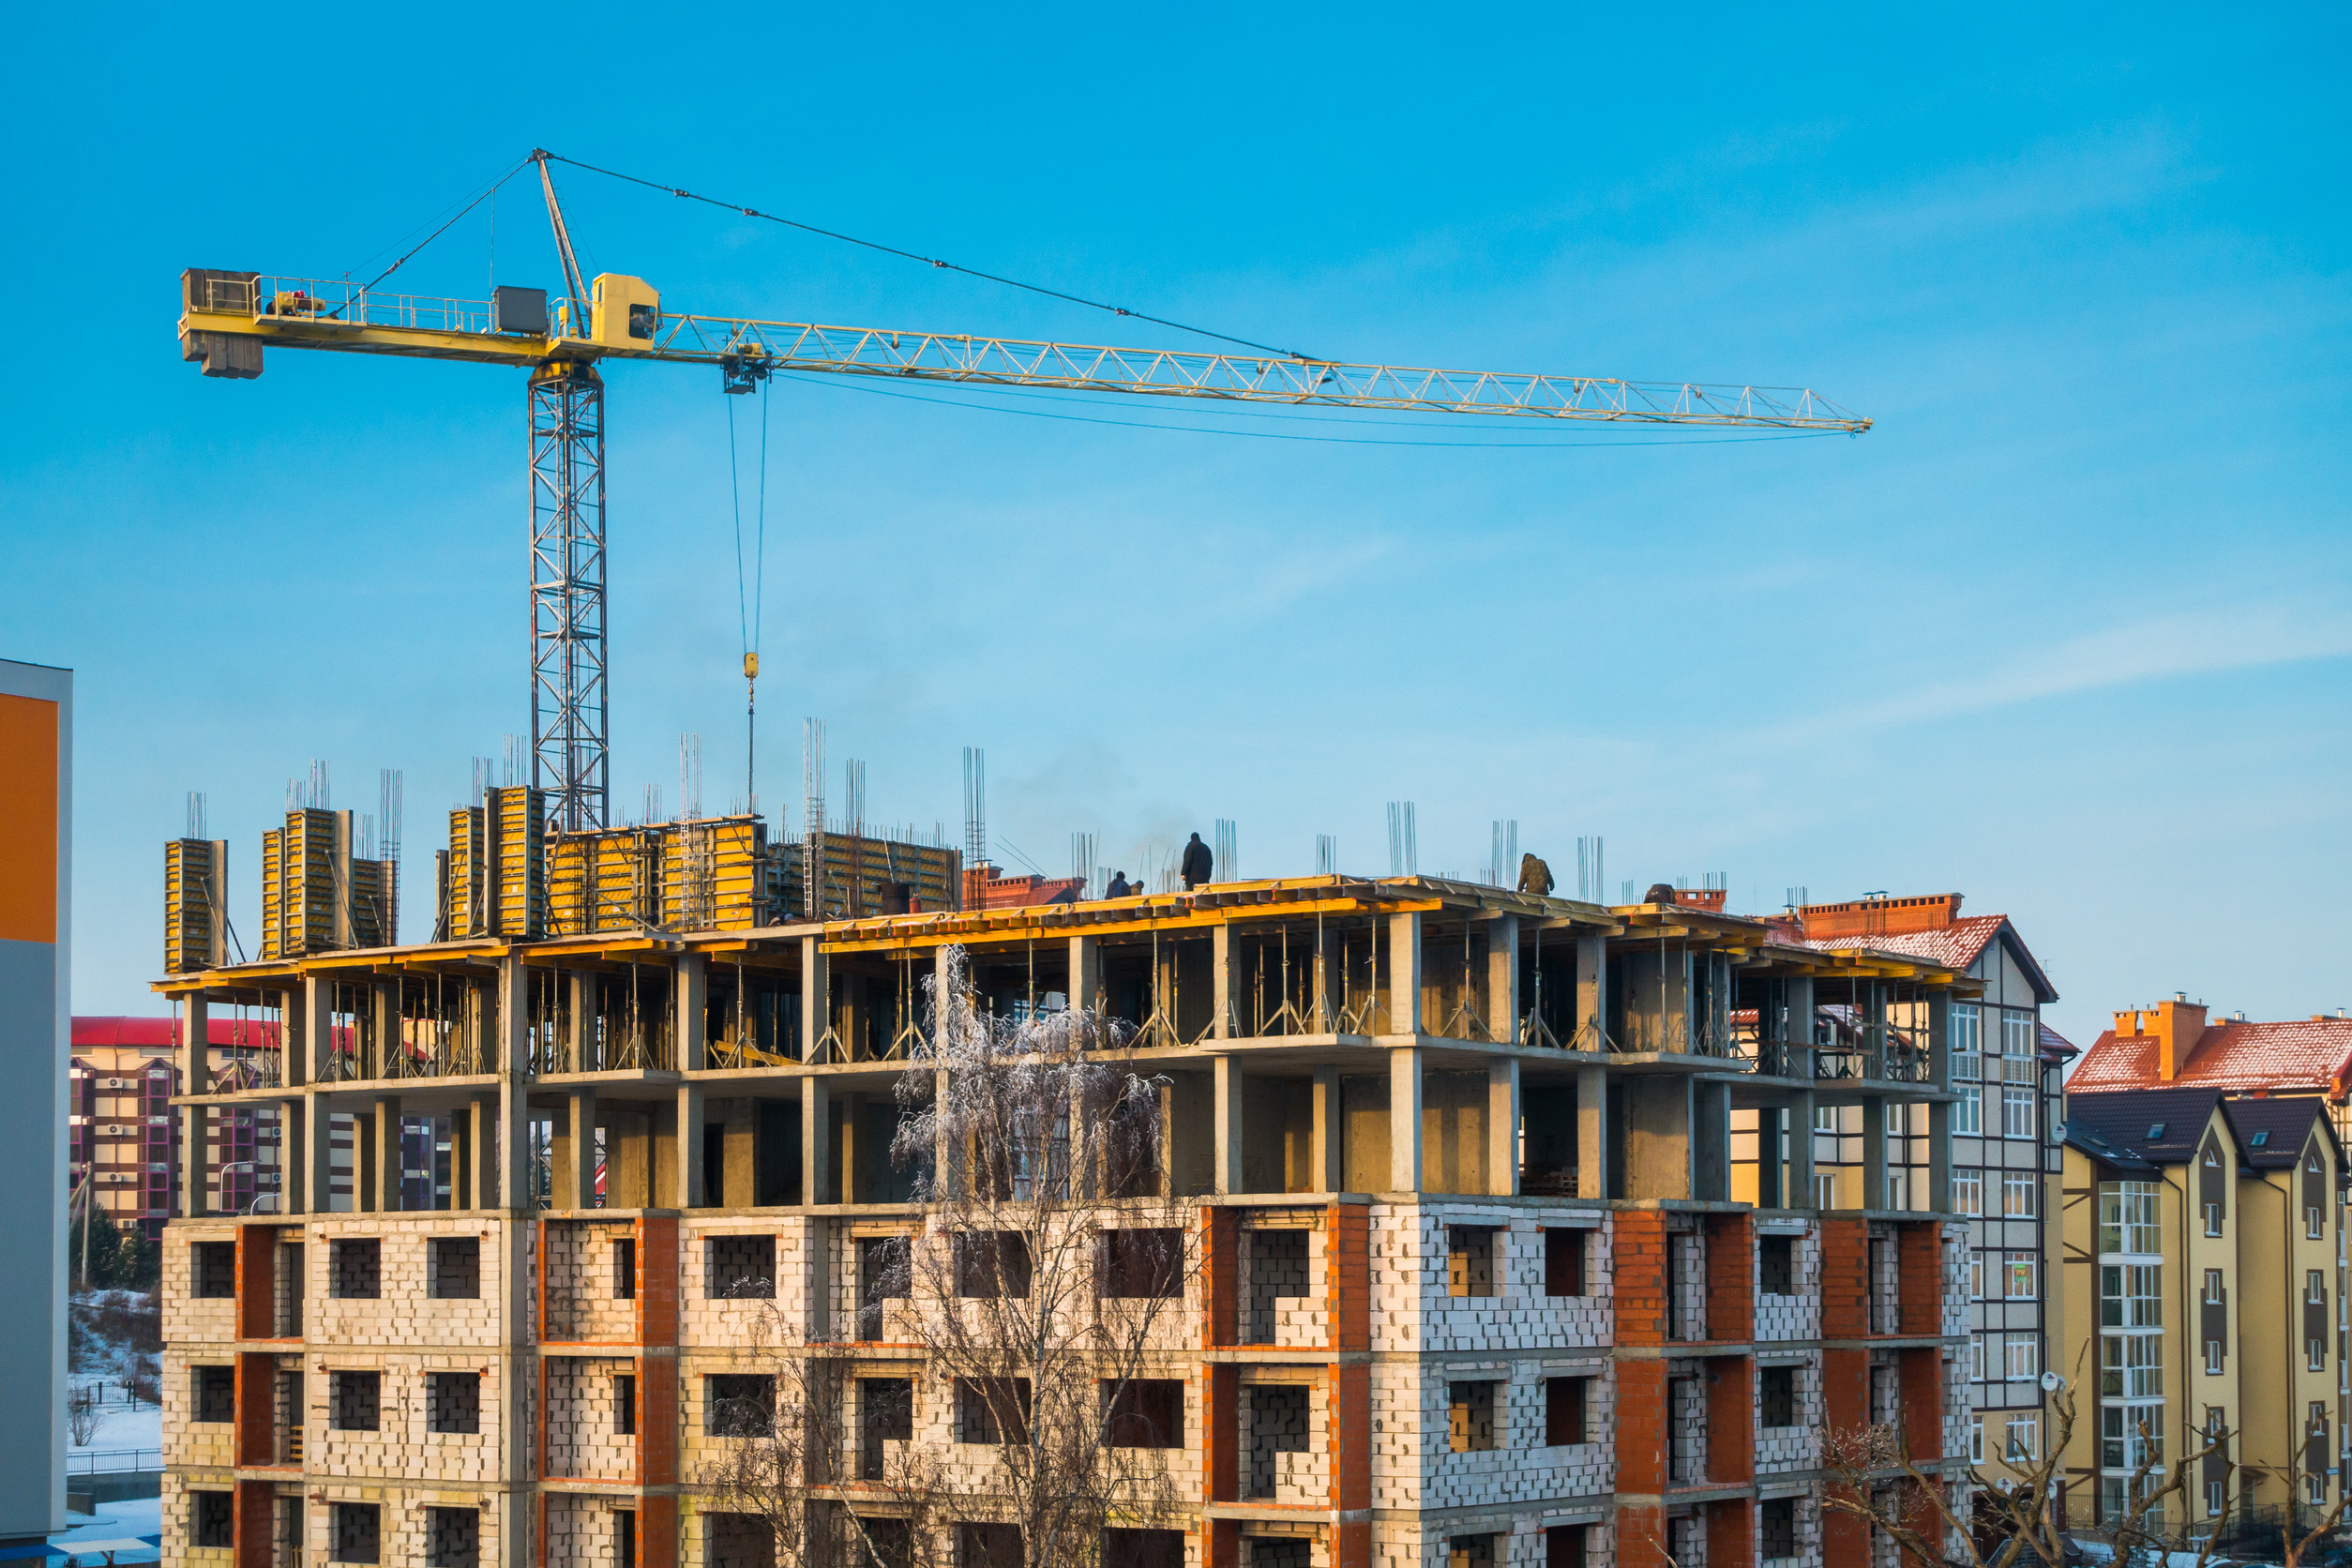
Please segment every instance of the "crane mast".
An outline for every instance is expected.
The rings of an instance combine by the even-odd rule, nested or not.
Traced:
[[[668,312],[643,279],[608,273],[583,279],[543,153],[535,155],[568,294],[552,304],[543,290],[498,287],[489,301],[394,294],[339,281],[196,268],[183,272],[182,354],[210,376],[248,380],[262,373],[264,345],[511,366],[529,370],[532,776],[547,795],[550,826],[573,830],[607,825],[610,790],[604,384],[597,365],[611,358],[716,366],[726,393],[749,393],[779,370],[968,385],[1127,394],[1238,403],[1452,415],[1525,421],[1755,429],[1793,433],[1862,433],[1872,423],[1807,390],[1355,364],[1264,354],[1157,350]]]

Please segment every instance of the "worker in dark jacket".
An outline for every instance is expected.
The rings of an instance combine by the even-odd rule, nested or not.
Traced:
[[[1130,885],[1123,870],[1115,871],[1108,886],[1107,897],[1110,898],[1122,898],[1132,895]]]
[[[1518,888],[1519,893],[1547,897],[1553,890],[1555,883],[1546,863],[1531,853],[1523,853]]]
[[[1195,831],[1184,851],[1180,866],[1180,871],[1186,891],[1193,890],[1210,880],[1213,868],[1213,852]]]

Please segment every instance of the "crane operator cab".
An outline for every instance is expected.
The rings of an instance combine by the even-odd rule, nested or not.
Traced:
[[[640,278],[604,273],[593,280],[588,341],[612,350],[652,350],[661,319],[658,292]],[[565,322],[565,336],[575,335],[577,328],[568,321]]]

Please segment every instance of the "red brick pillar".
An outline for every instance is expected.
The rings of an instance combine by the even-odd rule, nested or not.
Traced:
[[[1907,1336],[1940,1335],[1942,1319],[1942,1254],[1940,1224],[1932,1222],[1901,1222],[1897,1229],[1897,1263],[1900,1333]]]
[[[1857,1432],[1868,1424],[1869,1351],[1857,1349],[1828,1349],[1823,1351],[1822,1365],[1825,1425],[1832,1434]]]
[[[1204,1348],[1232,1345],[1236,1336],[1237,1214],[1231,1209],[1205,1206],[1199,1211],[1203,1241],[1201,1293],[1203,1316],[1200,1343]]]
[[[1640,1495],[1664,1495],[1670,1476],[1668,1440],[1669,1436],[1666,1363],[1661,1358],[1619,1361],[1617,1367],[1616,1444],[1619,1491]]]
[[[679,1479],[679,1386],[675,1355],[641,1355],[636,1359],[637,1400],[635,1450],[638,1485],[648,1486],[674,1485]]]
[[[275,1337],[275,1254],[278,1227],[248,1224],[238,1227],[234,1245],[234,1276],[236,1332],[238,1339],[253,1340]]]
[[[1225,1364],[1211,1364],[1200,1366],[1203,1450],[1203,1503],[1238,1500],[1238,1367]]]
[[[1854,1565],[1858,1568],[1869,1561],[1869,1528],[1862,1519],[1850,1514],[1825,1508],[1821,1511],[1822,1561],[1829,1564]],[[1829,1485],[1836,1489],[1839,1484],[1832,1482]]]
[[[248,1481],[237,1483],[234,1497],[233,1530],[233,1560],[237,1568],[271,1568],[275,1531],[274,1485],[266,1481]]]
[[[679,1530],[678,1500],[675,1495],[640,1496],[635,1502],[638,1513],[637,1542],[638,1550],[637,1568],[676,1568],[679,1556]]]
[[[1756,1410],[1754,1386],[1754,1362],[1746,1357],[1714,1357],[1706,1362],[1707,1478],[1712,1484],[1744,1484],[1753,1479]],[[1716,1562],[1711,1524],[1709,1538],[1709,1564],[1713,1568]]]
[[[1898,1355],[1899,1394],[1903,1438],[1914,1461],[1925,1468],[1942,1457],[1945,1439],[1942,1354],[1937,1348],[1903,1349]]]
[[[275,1357],[267,1354],[239,1354],[235,1360],[235,1379],[234,1386],[234,1463],[241,1467],[270,1466],[274,1461],[274,1389]]]
[[[1663,1505],[1621,1506],[1617,1511],[1615,1532],[1615,1563],[1618,1568],[1673,1568],[1667,1554],[1666,1515]]]
[[[1866,1222],[1859,1218],[1825,1218],[1820,1222],[1822,1259],[1821,1272],[1822,1334],[1825,1339],[1859,1338],[1869,1333],[1868,1235]]]
[[[1326,1343],[1336,1351],[1368,1351],[1370,1348],[1369,1207],[1362,1204],[1334,1204],[1328,1210],[1325,1236]]]
[[[1741,1498],[1717,1500],[1705,1506],[1706,1532],[1706,1558],[1708,1568],[1753,1568],[1756,1561],[1755,1517],[1756,1503],[1751,1499]]]
[[[1752,1213],[1711,1215],[1706,1222],[1707,1252],[1708,1336],[1711,1340],[1742,1342],[1755,1338],[1756,1256]],[[1711,1543],[1710,1562],[1714,1560]]]
[[[1241,1548],[1238,1520],[1205,1520],[1202,1525],[1203,1547],[1201,1555],[1202,1568],[1238,1568],[1241,1558]]]
[[[636,1264],[634,1315],[637,1344],[663,1349],[676,1346],[679,1316],[679,1220],[675,1215],[641,1218],[634,1225]]]
[[[1611,1226],[1616,1342],[1621,1345],[1660,1346],[1666,1342],[1667,1316],[1666,1285],[1666,1237],[1664,1213],[1656,1211],[1618,1212]]]

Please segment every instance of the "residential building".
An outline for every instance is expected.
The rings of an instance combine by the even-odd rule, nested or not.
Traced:
[[[2058,1260],[2065,1343],[2082,1348],[2075,1364],[2057,1369],[2073,1385],[2077,1421],[2065,1457],[2061,1498],[2073,1521],[2111,1524],[2129,1504],[2133,1477],[2151,1460],[2159,1471],[2227,1438],[2197,1470],[2188,1517],[2161,1518],[2202,1537],[2238,1525],[2275,1547],[2275,1518],[2291,1504],[2307,1516],[2333,1496],[2342,1413],[2342,1149],[2323,1097],[2176,1083],[2165,1087],[2069,1094]]]
[[[627,923],[562,938],[520,930],[393,950],[325,949],[158,981],[186,1019],[185,1079],[211,1084],[210,1011],[259,1008],[293,1041],[281,1083],[182,1097],[190,1123],[249,1110],[284,1129],[287,1211],[265,1220],[211,1212],[203,1172],[185,1170],[166,1248],[166,1559],[537,1563],[724,1564],[760,1529],[701,1483],[728,1441],[705,1418],[727,1386],[763,1364],[723,1284],[744,1256],[773,1271],[774,1307],[802,1335],[844,1338],[862,1376],[914,1380],[918,1429],[958,1431],[907,1347],[874,1340],[862,1246],[946,1244],[886,1160],[901,1077],[928,1074],[921,983],[963,958],[980,1004],[999,1014],[1090,1009],[1133,1038],[1138,1063],[1165,1082],[1160,1191],[1182,1199],[1202,1266],[1166,1358],[1182,1504],[1125,1545],[1199,1568],[1357,1568],[1398,1564],[1860,1564],[1884,1549],[1823,1508],[1820,1432],[1895,1423],[1919,1461],[1954,1475],[1963,1460],[1966,1229],[1950,1211],[1815,1209],[1809,1139],[1760,1150],[1756,1203],[1734,1199],[1732,1117],[1770,1107],[1774,1127],[1807,1124],[1814,1104],[1954,1103],[1943,1049],[1907,1055],[1882,1012],[1899,997],[1936,1041],[1985,985],[1929,958],[1809,946],[1771,924],[1666,900],[1609,908],[1435,879],[1320,877],[1108,900],[678,931]],[[461,1380],[467,1430],[445,1430],[420,1398],[316,1411],[305,1378],[387,1389]],[[454,1180],[414,1210],[391,1153],[419,1122],[446,1131]],[[1863,1018],[1840,1076],[1824,1078],[1804,1028],[1823,987]],[[323,1143],[333,1116],[352,1116],[358,1146],[352,1207],[338,1204]],[[490,919],[535,908],[535,850],[501,873]],[[627,1436],[597,1390],[629,1378]],[[1951,1134],[1938,1115],[1923,1159],[1947,1170]]]
[[[39,1542],[66,1522],[67,1268],[66,1074],[71,988],[71,906],[73,675],[68,671],[0,659],[0,1255],[8,1260],[0,1276],[0,1388],[9,1395],[11,1419],[0,1426],[0,1547]]]

